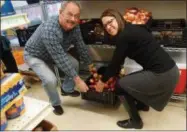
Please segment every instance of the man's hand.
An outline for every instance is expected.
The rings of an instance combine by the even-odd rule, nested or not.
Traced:
[[[106,83],[104,83],[100,80],[99,80],[96,85],[96,91],[98,92],[102,92],[104,88],[105,84]]]
[[[82,92],[87,92],[88,91],[88,87],[84,81],[78,76],[77,75],[74,79],[76,85],[80,90]]]

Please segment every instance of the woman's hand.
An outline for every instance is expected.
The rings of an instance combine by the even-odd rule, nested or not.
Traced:
[[[104,83],[100,80],[99,80],[96,85],[95,87],[97,92],[102,92],[104,88],[105,83]]]

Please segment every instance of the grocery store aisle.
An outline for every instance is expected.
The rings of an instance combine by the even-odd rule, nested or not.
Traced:
[[[61,116],[57,116],[52,113],[47,116],[46,119],[47,120],[51,122],[57,126],[58,130],[127,130],[121,128],[116,125],[116,121],[126,119],[128,118],[128,114],[127,113],[124,109],[122,105],[117,109],[106,107],[100,104],[95,103],[88,101],[82,100],[80,96],[75,98],[71,97],[62,97],[61,95],[61,98],[63,106],[65,113]],[[186,118],[185,103],[181,101],[177,103],[170,102],[166,108],[162,112],[158,112],[152,109],[151,108],[149,112],[140,112],[140,114],[143,120],[144,124],[143,130],[186,130]],[[48,101],[47,95],[45,93],[43,89],[44,88],[41,88],[40,84],[36,84],[32,86],[32,88],[28,90],[28,92],[26,96],[30,96],[39,99],[43,100]]]

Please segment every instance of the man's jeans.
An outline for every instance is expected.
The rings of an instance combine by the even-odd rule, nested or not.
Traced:
[[[58,96],[57,85],[57,79],[53,71],[49,65],[48,65],[42,60],[38,58],[34,57],[30,55],[26,52],[25,51],[24,56],[25,61],[29,66],[38,76],[41,79],[42,83],[43,86],[47,94],[52,105],[53,106],[61,105],[61,101],[59,95]],[[74,81],[67,76],[65,76],[65,79],[62,87],[65,92],[73,92],[74,90],[75,85]],[[68,54],[68,56],[73,65],[73,66],[76,70],[78,73],[79,67],[79,63],[75,58]]]

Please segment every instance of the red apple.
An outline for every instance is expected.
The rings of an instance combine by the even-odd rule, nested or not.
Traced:
[[[99,79],[102,79],[102,75],[99,75]]]
[[[110,83],[110,88],[114,88],[115,86],[115,82],[111,84]]]
[[[93,67],[92,70],[94,72],[96,72],[97,71],[95,67]]]
[[[108,81],[109,85],[110,84],[114,81],[114,78],[112,76]]]
[[[133,14],[134,14],[138,13],[138,9],[137,8],[133,8],[128,11]]]
[[[92,84],[94,84],[95,83],[93,79],[91,79],[88,81]]]
[[[127,13],[127,20],[132,21],[135,19],[135,15],[128,12]]]
[[[105,83],[104,86],[104,88],[109,88],[109,85]]]
[[[126,21],[127,19],[127,15],[124,15],[123,17]]]
[[[142,20],[137,20],[137,24],[140,25],[144,23]]]
[[[97,72],[96,74],[95,72],[93,75],[94,78],[97,78],[98,76]]]
[[[89,85],[90,88],[96,88],[96,85]]]
[[[95,78],[94,81],[97,82],[100,80],[97,78]]]

